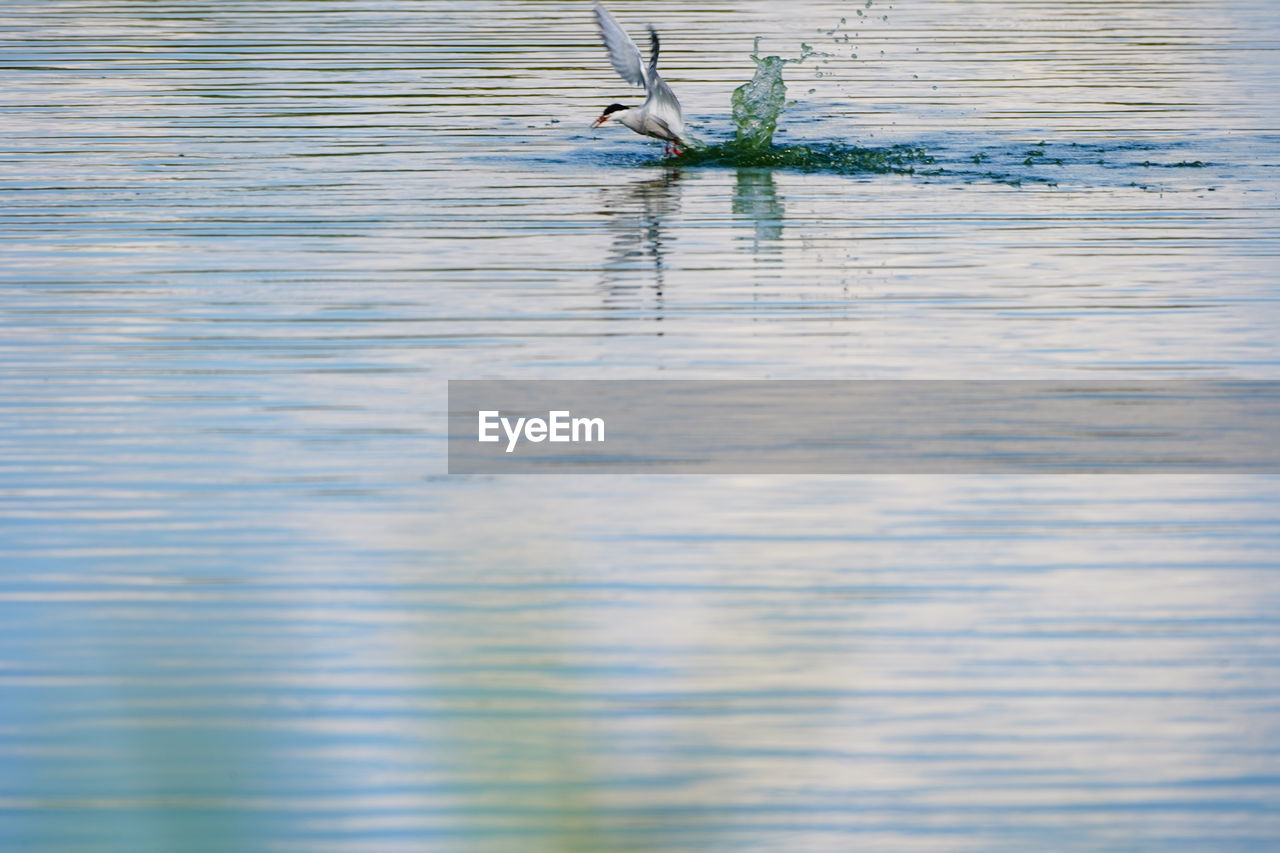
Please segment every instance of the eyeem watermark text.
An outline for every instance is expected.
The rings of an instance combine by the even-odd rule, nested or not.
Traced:
[[[554,443],[603,443],[605,439],[605,421],[601,418],[575,418],[570,411],[549,411],[546,419],[520,417],[514,419],[502,416],[500,410],[478,411],[478,441],[484,443],[497,443],[503,439],[500,433],[505,433],[507,453],[513,453],[520,440],[536,443],[547,441]]]

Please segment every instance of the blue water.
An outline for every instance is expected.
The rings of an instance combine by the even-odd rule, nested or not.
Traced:
[[[664,32],[663,68],[698,133],[713,142],[732,136],[729,93],[751,76],[753,36],[765,54],[799,56],[801,41],[834,56],[791,67],[778,145],[922,149],[931,160],[903,173],[657,164],[661,145],[590,123],[606,103],[636,97],[608,68],[582,2],[93,2],[10,0],[0,5],[0,404],[0,849],[20,851],[789,851],[1264,850],[1280,844],[1279,482],[1264,476],[449,478],[444,473],[445,380],[469,378],[1278,378],[1278,11],[1261,0],[1161,3],[747,2],[715,9],[666,0],[610,4],[633,32],[652,19]]]

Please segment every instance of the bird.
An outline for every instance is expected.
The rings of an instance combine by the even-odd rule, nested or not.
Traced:
[[[597,1],[594,7],[596,20],[612,65],[623,80],[634,85],[643,85],[647,93],[646,101],[640,107],[630,107],[617,103],[609,105],[591,127],[597,128],[611,120],[615,120],[639,134],[663,140],[667,156],[681,156],[681,144],[686,144],[685,129],[680,103],[671,89],[659,74],[657,68],[661,47],[659,35],[651,24],[648,28],[650,37],[651,53],[648,65],[644,63],[640,49],[607,9]]]

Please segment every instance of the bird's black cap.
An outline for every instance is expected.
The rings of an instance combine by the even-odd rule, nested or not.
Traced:
[[[605,108],[603,115],[607,116],[619,111],[623,111],[629,108],[619,103],[614,103]]]

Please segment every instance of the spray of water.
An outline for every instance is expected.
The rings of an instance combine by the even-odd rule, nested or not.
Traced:
[[[757,36],[751,58],[757,68],[751,81],[735,89],[732,96],[733,119],[736,127],[735,146],[742,151],[758,151],[771,147],[779,119],[786,106],[787,89],[783,77],[784,67],[790,63],[801,63],[814,53],[806,44],[801,57],[787,60],[777,56],[760,57],[759,48],[761,38]]]
[[[758,36],[751,57],[756,67],[752,80],[736,89],[732,95],[733,118],[736,130],[732,141],[691,147],[678,161],[681,165],[705,165],[738,168],[767,168],[846,173],[869,172],[913,172],[917,164],[931,162],[925,151],[907,146],[896,146],[888,148],[865,148],[837,142],[779,145],[773,139],[787,104],[787,89],[783,75],[787,65],[803,63],[812,56],[828,56],[804,44],[800,57],[760,56]]]
[[[865,46],[863,25],[875,26],[890,19],[887,14],[872,14],[873,0],[859,0],[853,16],[842,17],[836,26],[818,31],[826,37],[822,44],[832,53],[803,45],[799,57],[760,56],[761,37],[757,37],[751,58],[755,65],[753,78],[733,91],[732,110],[735,132],[732,139],[710,145],[691,138],[683,155],[668,165],[854,174],[872,172],[913,174],[929,179],[1000,182],[1019,187],[1027,183],[1057,186],[1061,171],[1047,172],[1046,167],[1058,170],[1071,165],[1104,166],[1104,155],[1131,151],[1132,145],[1099,146],[1070,143],[1069,150],[1057,148],[1050,154],[1044,141],[1029,149],[1024,146],[998,146],[958,152],[943,150],[933,154],[918,146],[863,147],[840,140],[779,144],[773,141],[784,112],[790,105],[784,73],[789,67],[814,59],[810,65],[815,79],[838,77],[837,72],[825,69],[832,64],[859,60],[860,43]],[[1160,163],[1145,161],[1136,165],[1150,167],[1201,168],[1208,165],[1200,160]],[[738,182],[752,182],[740,173]],[[1149,189],[1146,184],[1133,183],[1136,188]]]

